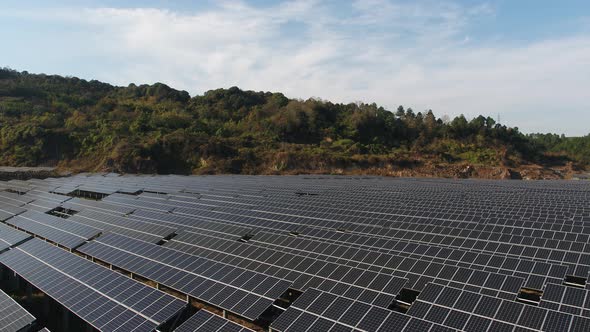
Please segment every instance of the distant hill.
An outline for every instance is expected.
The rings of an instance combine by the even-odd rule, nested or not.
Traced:
[[[495,122],[491,117],[481,116],[470,120],[462,116],[446,121],[436,117],[432,111],[417,112],[401,106],[392,112],[374,104],[337,104],[316,99],[300,100],[289,99],[280,93],[244,91],[236,87],[208,91],[204,95],[192,97],[185,91],[179,91],[162,84],[117,87],[102,82],[0,69],[0,166],[55,166],[76,171],[109,171],[139,173],[157,173],[206,174],[229,173],[257,174],[330,173],[500,178],[525,176],[534,178],[566,176],[590,163],[590,136],[571,138],[548,134],[525,135],[518,130]]]

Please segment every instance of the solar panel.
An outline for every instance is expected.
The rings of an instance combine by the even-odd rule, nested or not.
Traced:
[[[70,249],[76,248],[88,240],[100,234],[100,230],[96,228],[85,225],[78,224],[70,222],[68,220],[35,211],[28,211],[5,221],[9,224],[26,231],[56,243]]]
[[[0,252],[1,252],[28,239],[32,237],[29,234],[22,232],[4,224],[0,223]]]
[[[5,221],[15,215],[17,215],[26,211],[26,209],[25,209],[0,202],[0,221],[4,222]]]
[[[149,220],[153,222],[162,223],[182,230],[203,231],[203,230],[215,232],[224,236],[229,237],[233,236],[242,237],[254,233],[253,228],[229,223],[218,222],[175,214],[143,210],[144,209],[138,209],[133,212],[132,217]]]
[[[60,206],[61,203],[60,203],[56,201],[41,199],[36,199],[30,203],[23,205],[23,208],[26,208],[27,210],[31,210],[43,213],[45,213],[54,209]]]
[[[590,301],[589,290],[554,284],[548,284],[544,289],[539,306],[541,307],[572,314],[587,316],[590,311]]]
[[[33,239],[0,255],[0,262],[82,319],[99,330],[108,331],[119,329],[123,331],[151,331],[172,318],[185,308],[186,303],[155,289],[149,287],[115,272],[37,239]]]
[[[123,205],[135,207],[139,207],[150,210],[154,210],[164,212],[170,212],[176,209],[174,205],[159,203],[161,202],[154,202],[144,201],[137,198],[139,197],[129,195],[121,194],[112,194],[102,200],[111,203],[118,203]]]
[[[180,326],[173,331],[175,332],[243,332],[254,331],[226,319],[203,309],[192,316]]]
[[[51,201],[59,203],[62,203],[71,199],[71,197],[66,196],[57,194],[49,193],[49,192],[37,189],[35,189],[28,192],[24,195],[21,197],[29,199],[37,200],[41,199],[42,200]]]
[[[148,242],[157,243],[170,236],[177,230],[174,228],[150,222],[140,221],[127,217],[105,213],[93,210],[85,210],[69,218],[68,221],[76,224],[92,226],[105,232],[109,232],[121,234]]]
[[[35,318],[7,294],[0,290],[0,332],[15,332],[23,330],[34,322]]]
[[[0,200],[5,204],[12,205],[16,207],[29,203],[34,200],[35,199],[33,199],[29,197],[25,197],[24,195],[20,195],[16,193],[1,191],[0,192]]]
[[[65,195],[68,195],[76,191],[78,184],[64,184],[62,185],[57,187],[50,191],[53,193]]]
[[[118,187],[89,184],[83,184],[76,188],[76,189],[80,191],[110,195],[116,193],[119,189]]]
[[[81,211],[87,209],[100,211],[112,214],[116,213],[124,215],[128,214],[134,211],[136,209],[132,208],[108,203],[107,202],[91,200],[77,198],[73,198],[70,200],[62,203],[61,206],[65,209],[77,211]]]

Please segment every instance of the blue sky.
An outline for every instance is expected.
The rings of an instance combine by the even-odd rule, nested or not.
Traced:
[[[4,46],[0,54],[0,65],[31,72],[75,76],[118,84],[162,82],[195,95],[214,88],[235,86],[253,90],[280,91],[293,98],[317,97],[337,102],[375,102],[392,110],[401,104],[418,111],[432,108],[438,116],[465,114],[468,118],[481,114],[501,117],[502,122],[528,132],[551,132],[579,135],[590,134],[590,0],[551,1],[545,0],[436,1],[376,0],[350,1],[278,1],[268,0],[246,1],[97,1],[93,0],[31,1],[0,0],[0,36]]]

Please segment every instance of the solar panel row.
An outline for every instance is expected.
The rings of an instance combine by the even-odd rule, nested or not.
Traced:
[[[284,279],[292,283],[292,288],[303,291],[311,287],[329,291],[334,289],[348,297],[355,299],[361,299],[373,304],[388,307],[406,283],[406,279],[394,276],[347,266],[342,264],[323,261],[300,255],[285,253],[269,250],[233,240],[222,239],[194,233],[183,232],[165,245],[165,246],[202,257],[206,257]]]
[[[289,288],[290,283],[279,279],[188,254],[167,248],[115,234],[107,234],[79,248],[80,252],[157,282],[165,286],[249,319],[255,320],[272,305],[274,301]]]
[[[567,287],[563,285],[553,284],[547,284],[543,292],[540,303],[540,306],[546,308],[576,315],[580,315],[586,317],[590,317],[590,296],[588,296],[589,291],[588,290],[571,287]]]
[[[96,264],[37,239],[32,239],[0,255],[0,263],[9,268],[82,319],[101,331],[151,331],[183,310],[187,304],[160,291],[156,290]]]
[[[0,223],[0,252],[1,252],[28,239],[32,237],[29,234],[22,232],[4,224]]]
[[[23,330],[32,324],[36,319],[7,294],[0,290],[0,332],[15,332]]]
[[[100,235],[100,229],[85,225],[72,223],[64,219],[35,211],[31,210],[7,220],[6,222],[11,225],[49,240],[70,249],[76,248],[88,240]]]
[[[106,232],[121,234],[148,242],[153,243],[157,243],[170,236],[177,230],[177,229],[154,223],[142,222],[123,216],[118,216],[89,209],[76,214],[68,219],[68,222],[83,225],[88,225]]]
[[[590,326],[590,319],[582,317],[553,311],[509,300],[502,299],[435,284],[429,284],[412,305],[407,315],[421,318],[460,330],[471,331],[504,331],[516,328],[520,331],[533,331],[537,330],[551,331],[560,326],[564,329],[556,329],[563,331],[586,331]]]
[[[74,198],[60,205],[65,209],[77,211],[82,211],[86,209],[91,209],[107,213],[117,213],[125,215],[133,212],[136,209],[118,205],[106,203],[107,202],[75,198]]]
[[[335,331],[339,332],[362,331],[394,332],[411,331],[455,331],[454,329],[445,327],[428,321],[367,304],[363,302],[351,300],[347,298],[318,290],[310,289],[294,302],[271,326],[272,330],[279,331]]]
[[[248,332],[253,330],[243,327],[237,324],[205,310],[200,310],[192,316],[180,326],[173,331],[175,332]]]

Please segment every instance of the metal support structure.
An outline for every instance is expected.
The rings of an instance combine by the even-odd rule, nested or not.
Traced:
[[[62,324],[61,326],[63,331],[69,331],[69,311],[66,309],[62,307]]]
[[[45,317],[49,317],[50,315],[50,297],[44,294],[43,296],[42,305],[42,312]]]
[[[18,274],[15,273],[17,272],[13,272],[10,277],[11,277],[11,285],[14,291],[21,289],[20,288],[20,278]]]
[[[26,299],[27,303],[31,304],[33,296],[32,287],[33,289],[32,284],[27,282],[26,285]]]

